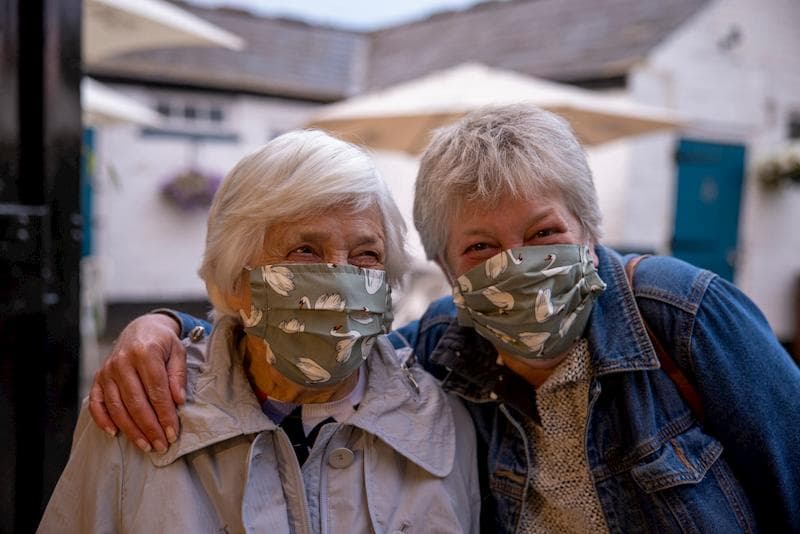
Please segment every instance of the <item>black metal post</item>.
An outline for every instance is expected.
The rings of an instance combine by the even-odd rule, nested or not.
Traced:
[[[0,532],[30,532],[35,530],[42,511],[68,457],[78,405],[79,335],[79,272],[80,250],[79,167],[81,135],[80,101],[81,53],[81,0],[0,0],[0,274],[0,435],[3,441],[0,465]]]

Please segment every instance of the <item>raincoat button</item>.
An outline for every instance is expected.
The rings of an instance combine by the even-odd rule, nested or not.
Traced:
[[[350,466],[354,459],[354,453],[350,449],[344,448],[335,448],[330,454],[328,458],[328,462],[331,467],[339,469],[342,469]]]
[[[202,341],[205,336],[205,329],[201,326],[195,326],[189,333],[189,340],[194,343],[198,343],[198,342]]]

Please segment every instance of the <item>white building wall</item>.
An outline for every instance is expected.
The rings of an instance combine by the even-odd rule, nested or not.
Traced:
[[[204,248],[206,209],[186,213],[161,197],[160,189],[165,180],[194,164],[197,168],[223,176],[242,156],[260,146],[276,135],[301,125],[314,105],[256,97],[190,93],[186,96],[200,102],[206,97],[221,104],[226,117],[219,133],[236,133],[239,137],[238,142],[204,141],[193,144],[185,139],[142,135],[140,127],[131,125],[112,126],[99,129],[96,136],[97,173],[95,186],[97,239],[95,252],[102,267],[106,300],[113,302],[138,301],[189,300],[206,298],[205,288],[196,274]],[[182,92],[118,86],[115,88],[155,107],[158,96],[182,97]]]
[[[796,188],[769,194],[758,185],[754,170],[760,160],[786,143],[788,114],[800,110],[800,3],[795,0],[716,0],[661,45],[645,64],[635,67],[630,78],[630,92],[638,100],[679,110],[691,119],[681,135],[710,141],[743,143],[746,147],[747,171],[742,201],[736,282],[762,309],[778,335],[787,340],[793,333],[794,288],[800,269],[800,193]],[[664,172],[675,143],[665,138],[635,152],[629,177],[629,199],[625,226],[651,242],[666,245],[671,234],[674,200],[675,170]],[[649,172],[653,163],[652,176],[642,181],[641,171]],[[630,232],[625,240],[633,240]]]

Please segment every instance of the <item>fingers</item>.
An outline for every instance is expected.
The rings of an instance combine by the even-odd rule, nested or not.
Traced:
[[[183,393],[185,386],[185,351],[179,342],[174,342],[171,347],[166,363],[168,367],[164,368],[164,361],[160,359],[152,359],[141,362],[137,370],[143,384],[147,397],[166,438],[169,443],[175,442],[180,429],[180,425],[176,407],[173,401],[175,388],[173,382],[179,384],[180,392]],[[145,409],[140,420],[138,410],[131,412],[132,416],[137,424],[147,435],[152,437],[148,429],[152,421]],[[183,376],[169,377],[170,367],[176,367]],[[135,396],[136,392],[132,390],[130,395]],[[127,397],[123,393],[123,398]]]
[[[110,437],[115,437],[118,431],[118,429],[109,415],[104,403],[104,397],[102,389],[98,382],[98,372],[95,373],[95,378],[90,390],[89,399],[89,404],[88,408],[90,413],[96,424],[106,432]]]
[[[124,357],[109,359],[104,366],[109,369],[107,375],[115,377],[101,383],[106,399],[106,406],[112,418],[125,435],[143,449],[137,440],[142,438],[158,452],[165,452],[168,441],[150,399],[150,392],[162,402],[166,401],[172,404],[166,387],[162,387],[160,393],[158,386],[150,384],[147,391],[142,383],[142,379],[152,378],[153,374],[141,376],[135,367],[128,363]],[[161,366],[164,384],[166,384],[166,374],[162,363],[156,363]],[[110,393],[118,398],[109,398]]]
[[[152,448],[151,444],[130,417],[127,409],[121,397],[118,389],[113,381],[108,380],[100,382],[105,402],[106,409],[126,437],[134,443],[144,452],[149,452]]]
[[[176,393],[182,402],[186,383],[185,352],[176,334],[177,326],[168,316],[160,314],[149,314],[135,319],[122,332],[110,356],[95,375],[95,380],[91,390],[89,409],[95,422],[109,434],[118,430],[144,450],[154,449],[160,452],[166,451],[167,444],[175,441],[180,430],[178,416],[172,400]],[[167,363],[171,369],[169,378],[166,367]]]

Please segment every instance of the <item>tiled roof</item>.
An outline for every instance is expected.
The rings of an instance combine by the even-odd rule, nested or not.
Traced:
[[[175,48],[136,52],[115,57],[88,68],[90,74],[326,101],[338,100],[371,89],[381,88],[468,61],[559,81],[580,81],[619,77],[710,1],[706,0],[497,0],[480,3],[467,10],[440,13],[425,19],[367,34],[284,19],[261,17],[240,10],[200,8],[181,3],[181,7],[245,39],[245,51],[236,51],[215,47]]]
[[[363,62],[366,56],[367,38],[365,34],[312,25],[302,22],[284,19],[259,17],[243,11],[227,9],[211,9],[180,5],[185,9],[243,38],[247,46],[242,52],[216,47],[197,47],[162,49],[134,52],[114,57],[87,69],[93,75],[121,77],[210,88],[227,89],[327,101],[340,99],[356,93],[363,76]]]
[[[484,2],[464,11],[437,14],[423,20],[385,29],[372,34],[366,87],[381,88],[464,62],[471,61],[559,81],[577,81],[608,78],[624,75],[626,71],[706,4],[709,0],[509,0]]]

